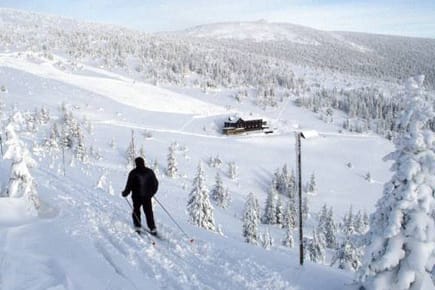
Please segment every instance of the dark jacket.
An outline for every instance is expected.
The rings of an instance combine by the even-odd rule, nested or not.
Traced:
[[[125,189],[122,193],[124,197],[129,195],[130,192],[132,192],[132,198],[136,199],[143,198],[151,198],[157,192],[158,186],[158,181],[153,171],[149,168],[142,166],[137,166],[136,168],[130,171]]]

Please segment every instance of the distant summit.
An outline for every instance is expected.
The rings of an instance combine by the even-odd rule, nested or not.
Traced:
[[[218,39],[251,40],[256,42],[277,41],[288,41],[303,44],[318,45],[319,43],[318,39],[322,34],[327,33],[307,27],[286,23],[271,23],[264,19],[250,22],[233,22],[202,25],[187,29],[178,33],[192,37],[202,37]]]

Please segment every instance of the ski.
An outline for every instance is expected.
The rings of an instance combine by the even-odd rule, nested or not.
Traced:
[[[144,233],[146,233],[148,236],[153,237],[160,240],[164,240],[164,239],[159,233],[155,233],[155,234],[150,231],[150,230],[143,228],[139,229],[135,231],[140,235]]]
[[[134,229],[135,233],[140,237],[143,239],[145,239],[145,237],[149,240],[154,247],[156,244],[156,240],[152,237],[157,237],[153,235],[152,235],[150,231],[149,231],[145,229],[141,228],[139,229]]]

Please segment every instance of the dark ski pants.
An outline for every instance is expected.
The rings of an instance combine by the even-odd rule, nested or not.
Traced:
[[[133,211],[132,215],[133,221],[135,227],[141,227],[141,214],[140,209],[142,205],[143,209],[143,210],[145,214],[148,227],[151,230],[156,229],[153,215],[152,202],[151,198],[133,198]]]

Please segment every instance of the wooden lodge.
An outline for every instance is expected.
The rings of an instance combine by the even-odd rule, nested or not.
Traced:
[[[233,122],[225,122],[224,124],[223,133],[227,135],[232,135],[239,134],[250,131],[262,131],[267,128],[266,126],[266,122],[261,119],[251,120],[244,120],[240,117],[237,121]]]

